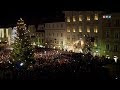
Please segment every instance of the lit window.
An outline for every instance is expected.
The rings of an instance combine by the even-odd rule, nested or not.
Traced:
[[[90,21],[90,16],[87,16],[87,20]]]
[[[97,47],[97,45],[98,44],[94,43],[94,46]]]
[[[87,27],[87,31],[89,34],[90,30],[90,27],[88,25]]]
[[[70,32],[70,28],[68,26],[67,31],[68,32]]]
[[[82,32],[82,28],[83,27],[79,26],[79,32]]]
[[[4,29],[2,29],[2,38],[4,38]]]
[[[67,22],[70,22],[70,17],[67,17]]]
[[[0,37],[4,38],[4,29],[0,29]]]
[[[6,37],[8,37],[8,29],[6,29]]]
[[[82,21],[82,15],[79,15],[79,21]]]
[[[73,28],[73,32],[75,32],[75,28]]]
[[[95,26],[94,28],[94,32],[97,33],[98,33],[98,26]]]
[[[0,37],[2,37],[2,30],[0,28]]]
[[[74,15],[73,18],[73,22],[77,21],[76,20]]]
[[[94,20],[98,20],[98,14],[95,14]]]

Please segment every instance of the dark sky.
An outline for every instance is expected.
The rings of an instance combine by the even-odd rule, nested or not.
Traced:
[[[120,6],[119,3],[115,2],[114,2],[111,0],[70,0],[59,0],[53,1],[49,0],[39,0],[39,2],[34,0],[25,2],[25,0],[24,1],[20,0],[20,1],[17,0],[17,1],[13,3],[12,1],[8,2],[7,1],[7,6],[6,3],[6,2],[1,4],[0,9],[1,13],[0,18],[0,25],[16,24],[17,19],[21,17],[23,17],[28,24],[40,23],[41,22],[44,20],[48,19],[49,20],[57,17],[57,18],[61,20],[60,16],[61,17],[63,17],[62,11],[67,10],[99,10],[118,11],[120,10]]]

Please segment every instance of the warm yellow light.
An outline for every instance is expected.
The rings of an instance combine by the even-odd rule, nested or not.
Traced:
[[[90,27],[87,27],[87,31],[89,34],[90,30]]]
[[[73,50],[72,51],[74,50],[73,46],[67,46],[67,50],[69,51]]]
[[[79,32],[82,32],[82,28],[83,27],[79,26]]]
[[[94,20],[98,20],[98,14],[95,14]]]
[[[67,17],[67,22],[70,22],[70,17]]]
[[[77,21],[76,20],[74,15],[73,18],[73,22]]]
[[[6,37],[8,37],[8,29],[6,29]]]
[[[36,45],[34,41],[33,43],[34,47]]]
[[[11,43],[10,36],[8,36],[8,43],[10,46]]]
[[[94,43],[94,46],[97,47],[97,45],[98,44]]]
[[[82,39],[81,41],[81,46],[83,46],[84,45],[84,41]]]
[[[98,33],[98,26],[95,26],[94,28],[94,32],[97,33]]]
[[[73,28],[73,32],[76,32],[75,29],[76,28]]]
[[[2,37],[2,30],[0,28],[0,37]]]
[[[79,21],[82,21],[82,17],[83,16],[79,15]]]
[[[70,28],[68,26],[67,31],[68,32],[70,32]]]
[[[4,29],[0,29],[0,37],[4,38]]]
[[[79,40],[78,40],[73,43],[74,44],[78,44],[79,42]]]
[[[87,16],[87,20],[90,21],[90,16]]]

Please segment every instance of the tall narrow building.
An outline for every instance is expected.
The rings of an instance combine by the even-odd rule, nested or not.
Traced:
[[[102,35],[102,45],[103,43],[102,47],[103,45],[103,49],[102,52],[103,50],[103,55],[106,55],[107,57],[116,58],[114,57],[119,57],[120,59],[120,13],[107,13],[109,14],[104,14],[103,17],[103,21],[102,32],[103,30]]]

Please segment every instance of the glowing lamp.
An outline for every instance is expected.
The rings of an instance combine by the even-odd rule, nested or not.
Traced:
[[[23,66],[24,64],[25,63],[20,63],[20,66]]]

